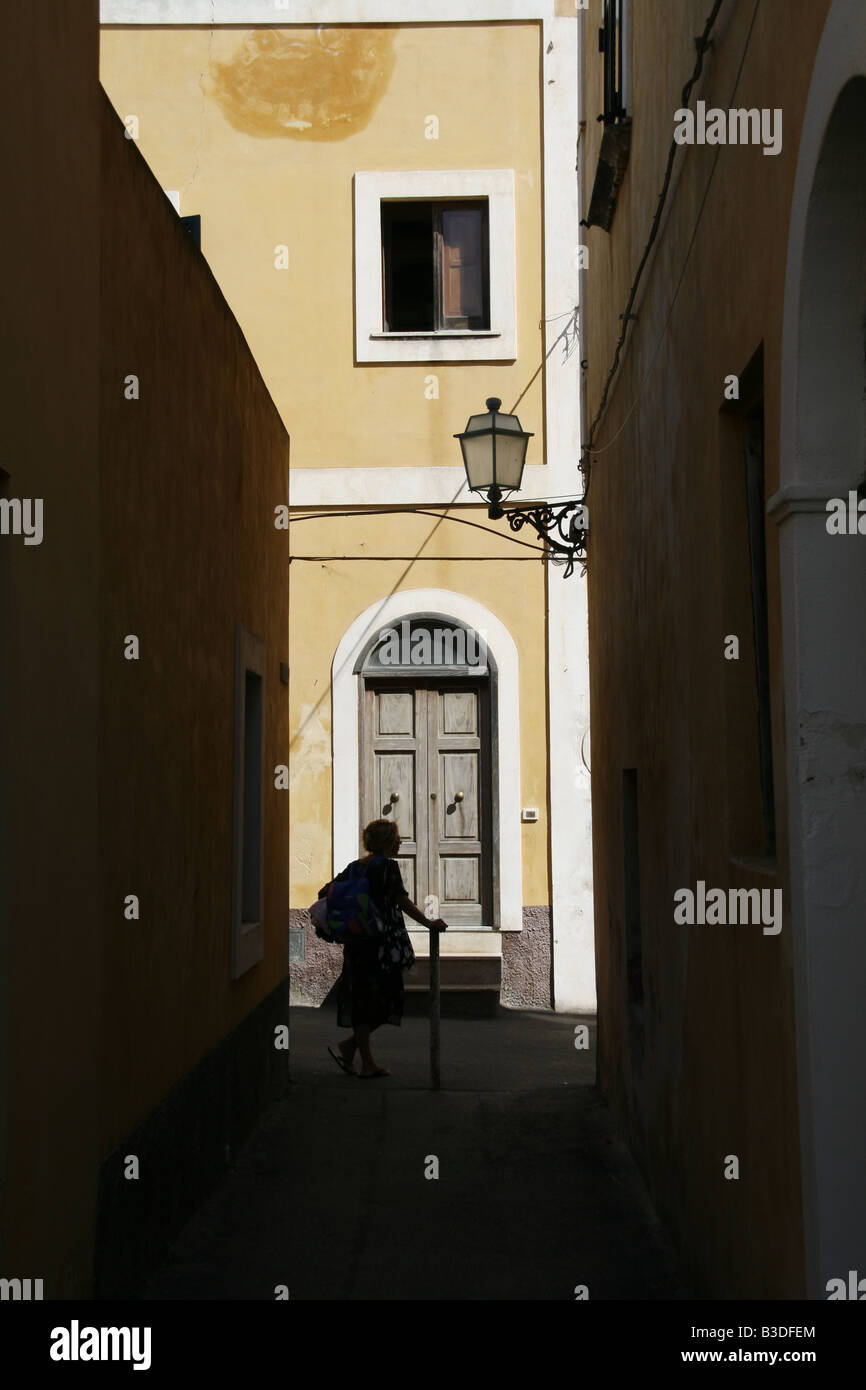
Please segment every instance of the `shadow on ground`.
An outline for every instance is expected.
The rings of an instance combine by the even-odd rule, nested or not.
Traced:
[[[331,1008],[291,1010],[290,1095],[269,1112],[216,1191],[173,1245],[171,1260],[147,1286],[146,1299],[275,1299],[277,1286],[286,1286],[291,1300],[574,1300],[576,1286],[585,1284],[590,1299],[660,1300],[687,1298],[672,1249],[651,1208],[643,1183],[594,1086],[595,1028],[593,1018],[502,1008],[495,1017],[442,1018],[442,1090],[430,1090],[427,1019],[414,1015],[373,1035],[375,1060],[391,1069],[391,1077],[364,1082],[342,1074],[325,1049],[342,1036]],[[590,1027],[590,1050],[575,1050],[575,1027],[584,1022]],[[424,1177],[436,1158],[439,1178]]]

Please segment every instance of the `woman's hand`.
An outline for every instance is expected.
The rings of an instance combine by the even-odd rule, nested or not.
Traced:
[[[412,902],[408,895],[403,895],[396,900],[402,912],[420,925],[432,930],[441,931],[448,929],[448,925],[442,918],[432,919],[428,918],[418,906]]]

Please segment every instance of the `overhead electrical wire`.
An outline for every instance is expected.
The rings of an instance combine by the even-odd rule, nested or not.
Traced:
[[[326,511],[322,513],[310,513],[295,517],[289,514],[289,528],[294,522],[328,519],[344,517],[353,518],[364,516],[376,516],[409,514],[415,516],[428,516],[440,521],[447,521],[473,527],[491,535],[537,552],[539,547],[518,539],[507,531],[503,531],[471,521],[466,518],[454,516],[447,511],[435,511],[428,508],[406,507],[394,507],[375,509],[360,509],[341,511]],[[342,557],[330,557],[336,559]]]
[[[531,547],[538,552],[528,557],[502,556],[468,556],[464,555],[443,557],[435,555],[357,555],[345,556],[323,555],[293,555],[289,557],[289,564],[299,561],[329,563],[361,562],[422,561],[437,563],[445,562],[449,564],[457,562],[525,563],[536,563],[547,558],[546,553],[539,548]]]

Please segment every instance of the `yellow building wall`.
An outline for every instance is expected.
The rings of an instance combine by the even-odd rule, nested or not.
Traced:
[[[166,189],[180,191],[180,214],[202,214],[202,250],[240,324],[292,438],[292,467],[452,465],[459,460],[453,435],[494,391],[508,408],[526,388],[543,357],[541,132],[539,88],[540,28],[534,24],[324,30],[321,43],[317,29],[103,29],[100,78],[121,117],[137,116],[140,149]],[[354,365],[353,175],[364,170],[469,170],[507,167],[515,172],[518,353],[515,363]],[[543,463],[542,377],[539,373],[519,405],[523,427],[534,433],[526,462]],[[439,378],[439,401],[425,399],[424,378],[433,370]],[[275,247],[288,247],[289,269],[275,269]],[[438,139],[425,139],[426,117],[438,116]],[[310,120],[309,132],[282,122]],[[322,62],[323,41],[334,55]]]
[[[547,837],[547,734],[545,680],[544,570],[529,550],[518,549],[500,533],[485,534],[446,520],[439,525],[433,517],[402,514],[398,516],[306,521],[292,525],[292,554],[324,557],[310,562],[293,557],[290,620],[294,656],[291,675],[291,904],[306,908],[331,874],[331,660],[344,633],[358,614],[393,591],[438,588],[467,593],[491,611],[511,633],[519,653],[520,730],[506,732],[521,760],[521,804],[539,807],[539,821],[522,825],[524,903],[541,904],[548,902]],[[338,558],[365,553],[375,556],[387,554],[420,558],[369,562]],[[486,513],[473,508],[454,513],[486,524]],[[492,557],[470,563],[450,556]]]
[[[137,117],[139,147],[165,188],[179,191],[181,215],[202,214],[202,250],[239,321],[292,438],[292,468],[460,466],[460,450],[453,436],[493,393],[518,410],[523,428],[532,433],[526,463],[545,463],[543,221],[540,25],[500,23],[487,25],[265,29],[123,28],[102,30],[101,79],[121,118]],[[395,589],[435,587],[463,592],[489,608],[506,625],[519,650],[521,729],[512,733],[522,759],[522,803],[539,807],[539,821],[522,827],[525,904],[549,902],[548,856],[545,581],[541,564],[508,540],[480,507],[464,514],[491,528],[491,535],[407,512],[377,518],[336,518],[292,524],[291,554],[332,557],[320,564],[299,560],[293,566],[291,622],[291,906],[306,908],[332,870],[331,735],[331,662],[343,634],[360,612]],[[355,364],[353,176],[356,172],[514,169],[517,355],[513,362]],[[275,268],[275,247],[288,247],[289,269]],[[338,557],[415,556],[418,561],[344,559]],[[438,118],[438,139],[426,139],[432,115]],[[493,558],[466,564],[468,555]]]

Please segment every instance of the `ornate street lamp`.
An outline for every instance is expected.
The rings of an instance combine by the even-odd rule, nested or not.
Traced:
[[[567,561],[564,578],[573,572],[575,561],[585,562],[587,519],[584,505],[576,500],[554,505],[546,504],[524,509],[501,507],[502,498],[520,489],[530,433],[523,431],[518,416],[502,413],[500,398],[489,398],[486,402],[488,413],[471,416],[464,432],[455,436],[460,442],[469,489],[486,497],[489,519],[497,520],[505,516],[512,531],[518,532],[527,522],[546,543],[551,558],[562,557]]]
[[[532,434],[522,431],[518,416],[500,413],[501,399],[489,398],[486,402],[488,413],[471,416],[463,433],[453,436],[459,440],[470,490],[486,494],[489,505],[489,519],[499,519],[505,514],[500,504],[503,496],[520,489],[528,442]]]

